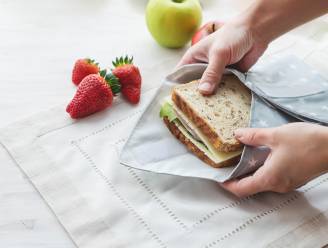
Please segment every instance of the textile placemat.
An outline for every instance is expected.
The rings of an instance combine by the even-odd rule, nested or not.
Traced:
[[[241,199],[236,198],[219,187],[217,183],[206,180],[163,175],[142,171],[123,166],[118,162],[118,154],[136,122],[154,94],[162,77],[160,68],[148,66],[141,104],[135,107],[121,101],[116,101],[114,107],[79,121],[71,121],[65,112],[65,105],[61,105],[10,125],[0,130],[0,142],[36,188],[78,247],[140,247],[145,248],[152,247],[243,247],[250,244],[254,247],[283,247],[287,246],[304,247],[319,247],[328,243],[327,233],[328,185],[328,175],[321,176],[298,190],[287,194],[264,193]],[[328,53],[326,48],[328,37],[320,36],[321,43],[308,42],[303,46],[293,46],[288,48],[321,71],[328,78],[326,60]],[[273,48],[270,54],[282,52]],[[162,61],[157,66],[167,63]]]

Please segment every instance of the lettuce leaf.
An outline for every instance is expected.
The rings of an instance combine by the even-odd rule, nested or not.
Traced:
[[[176,119],[177,119],[177,117],[174,111],[172,106],[169,102],[165,102],[162,106],[160,110],[160,117],[162,118],[167,117],[169,120],[171,122]]]

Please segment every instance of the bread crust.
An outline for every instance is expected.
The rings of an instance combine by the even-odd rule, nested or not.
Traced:
[[[224,152],[231,152],[236,151],[242,148],[244,146],[237,140],[234,141],[236,142],[232,144],[230,143],[224,142],[207,122],[197,114],[197,112],[192,109],[187,102],[184,101],[184,100],[175,89],[176,88],[173,88],[171,96],[172,100],[177,107],[192,121],[209,140],[214,147],[219,151]]]
[[[227,160],[220,163],[216,163],[212,160],[202,151],[189,140],[178,128],[175,124],[174,122],[169,122],[168,118],[164,117],[163,120],[166,125],[172,134],[182,143],[193,153],[200,159],[207,164],[215,168],[225,167],[230,166],[236,165],[239,161],[240,160],[240,156],[233,157]]]

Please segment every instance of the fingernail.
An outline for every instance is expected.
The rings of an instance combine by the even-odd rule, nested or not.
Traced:
[[[211,84],[207,82],[202,82],[204,83],[200,83],[198,86],[198,90],[200,90],[202,92],[207,92],[205,93],[209,92],[212,92],[215,86],[214,84]]]
[[[241,128],[236,130],[235,129],[234,134],[235,138],[239,139],[239,140],[243,138],[244,134],[244,129]]]

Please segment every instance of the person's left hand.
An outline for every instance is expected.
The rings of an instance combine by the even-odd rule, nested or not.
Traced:
[[[240,70],[245,72],[253,66],[266,49],[268,45],[266,41],[263,41],[261,37],[251,28],[249,23],[240,18],[237,18],[226,23],[213,33],[205,37],[188,49],[178,64],[177,68],[183,65],[195,63],[209,63],[201,78],[197,89],[204,95],[209,95],[214,93],[220,81],[226,66],[231,65]]]
[[[271,152],[264,164],[252,175],[239,180],[234,180],[223,183],[222,186],[227,190],[240,197],[242,197],[265,191],[270,191],[284,193],[292,190],[303,185],[314,178],[328,172],[328,128],[314,124],[302,123],[293,123],[274,128],[265,128],[261,129],[251,128],[240,129],[235,131],[236,138],[245,144],[253,146],[266,146],[270,148]]]

